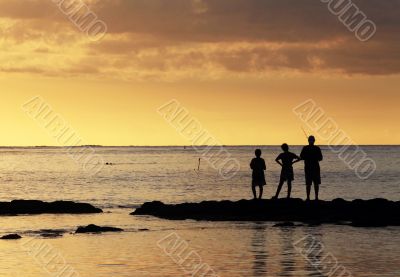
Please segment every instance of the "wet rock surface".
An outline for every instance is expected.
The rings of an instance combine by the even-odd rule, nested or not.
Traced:
[[[83,226],[79,227],[78,228],[75,233],[79,234],[84,233],[95,233],[112,232],[122,232],[123,230],[124,229],[113,227],[107,227],[109,226],[103,227],[92,224],[89,225],[83,228]]]
[[[274,200],[242,200],[234,202],[232,201],[206,201],[199,203],[187,203],[172,205],[162,203],[158,201],[145,203],[139,208],[134,211],[131,215],[148,215],[166,219],[177,220],[193,219],[197,220],[220,221],[261,221],[282,222],[286,223],[291,222],[300,222],[315,226],[322,224],[344,224],[356,227],[373,227],[400,226],[400,202],[391,201],[384,199],[358,200],[348,201],[341,199],[337,199],[330,201],[304,201],[300,199],[282,199]]]
[[[102,210],[95,207],[89,204],[85,203],[78,203],[70,201],[45,202],[37,200],[16,200],[9,202],[0,202],[0,215],[19,215],[26,214],[30,215],[43,214],[83,214],[98,213],[102,213]]]
[[[22,238],[20,235],[16,234],[11,234],[7,235],[0,237],[1,240],[18,240]]]

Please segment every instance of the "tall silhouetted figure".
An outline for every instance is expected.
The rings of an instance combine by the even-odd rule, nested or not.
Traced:
[[[257,199],[256,188],[258,186],[260,190],[259,199],[263,198],[262,197],[263,192],[263,188],[266,184],[264,171],[266,170],[266,165],[264,159],[261,158],[262,153],[260,149],[256,149],[255,152],[256,158],[252,159],[251,163],[250,164],[250,168],[253,170],[252,175],[252,190],[254,198],[255,199]]]
[[[305,167],[306,188],[307,192],[307,200],[310,200],[311,187],[314,182],[315,198],[318,201],[319,191],[319,187],[321,183],[320,168],[319,162],[323,160],[323,156],[320,148],[314,145],[315,143],[315,137],[313,136],[308,137],[309,145],[304,147],[302,151],[300,156],[303,161],[304,159]]]
[[[284,183],[287,182],[288,187],[288,191],[287,198],[291,198],[292,182],[294,179],[293,164],[301,160],[300,157],[293,153],[289,152],[289,147],[286,143],[281,146],[281,147],[284,152],[279,155],[276,159],[275,161],[282,166],[280,180],[276,194],[274,198],[277,199],[279,196],[281,190]]]

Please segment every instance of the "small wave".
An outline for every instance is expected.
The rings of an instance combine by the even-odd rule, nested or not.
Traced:
[[[136,209],[142,206],[142,204],[136,204],[126,205],[108,204],[101,204],[103,205],[98,205],[96,206],[104,210],[105,209]]]
[[[124,267],[128,265],[126,264],[99,264],[96,266],[103,267],[110,267],[108,266],[113,267],[121,267],[119,266]]]
[[[36,237],[36,236],[52,238],[55,237],[59,237],[63,236],[63,234],[69,233],[75,231],[72,229],[41,229],[37,230],[26,230],[18,232],[17,233],[27,236],[32,236]]]

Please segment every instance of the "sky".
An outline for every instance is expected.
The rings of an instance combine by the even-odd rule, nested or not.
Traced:
[[[400,86],[400,0],[374,0],[352,1],[377,27],[376,33],[370,40],[362,42],[328,8],[326,1],[308,0],[70,0],[60,1],[34,0],[0,0],[0,80],[2,101],[0,101],[1,129],[0,146],[60,145],[49,128],[24,108],[24,104],[39,96],[51,109],[52,113],[62,118],[66,128],[72,129],[82,138],[83,144],[110,145],[189,145],[193,142],[158,112],[161,107],[175,99],[203,129],[224,145],[305,144],[304,131],[315,134],[320,144],[330,143],[319,132],[292,111],[307,100],[311,100],[324,112],[325,118],[329,118],[357,144],[400,144],[399,114]],[[66,13],[68,4],[75,8],[84,4],[106,28],[105,36],[93,37]]]

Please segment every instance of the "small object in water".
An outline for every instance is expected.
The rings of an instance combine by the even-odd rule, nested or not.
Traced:
[[[198,176],[200,171],[201,158],[199,158],[198,161],[198,165],[197,169],[194,169],[194,171]]]

